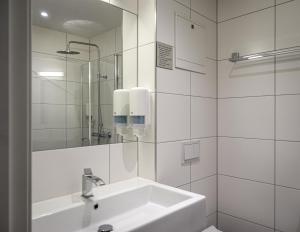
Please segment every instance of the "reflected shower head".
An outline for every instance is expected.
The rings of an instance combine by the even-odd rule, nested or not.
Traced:
[[[56,52],[60,54],[73,55],[77,55],[81,53],[77,51],[65,50],[61,50]]]

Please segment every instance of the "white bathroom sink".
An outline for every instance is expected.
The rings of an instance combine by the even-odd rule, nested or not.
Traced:
[[[134,231],[145,232],[198,232],[203,230],[206,225],[205,197],[200,195],[174,188],[151,181],[140,178],[134,178],[129,180],[96,188],[94,190],[94,197],[87,199],[83,199],[78,193],[33,204],[33,211],[32,232],[97,232],[100,225],[107,224],[111,224],[116,232]]]

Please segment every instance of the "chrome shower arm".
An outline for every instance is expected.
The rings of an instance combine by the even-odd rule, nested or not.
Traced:
[[[100,48],[97,44],[84,42],[71,40],[71,41],[68,42],[67,49],[70,49],[71,44],[78,44],[88,46],[94,47],[97,49],[97,53],[98,59],[96,60],[98,60],[97,64],[98,68],[98,78],[100,78],[100,58],[101,54],[100,52]]]

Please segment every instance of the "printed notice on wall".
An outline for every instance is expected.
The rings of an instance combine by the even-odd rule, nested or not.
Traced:
[[[168,69],[173,69],[173,47],[170,45],[159,42],[157,42],[156,51],[157,56],[156,61],[156,66],[161,68]]]

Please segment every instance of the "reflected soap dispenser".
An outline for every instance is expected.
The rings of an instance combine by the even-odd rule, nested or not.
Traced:
[[[138,137],[142,137],[145,136],[147,128],[150,124],[150,94],[148,89],[140,87],[135,87],[137,88],[132,88],[130,91],[129,97],[130,113],[130,124],[133,130],[133,134]]]
[[[113,116],[114,124],[116,129],[116,133],[122,135],[122,136],[128,133],[128,125],[129,105],[129,90],[125,89],[116,89],[118,90],[114,90],[113,101]]]

